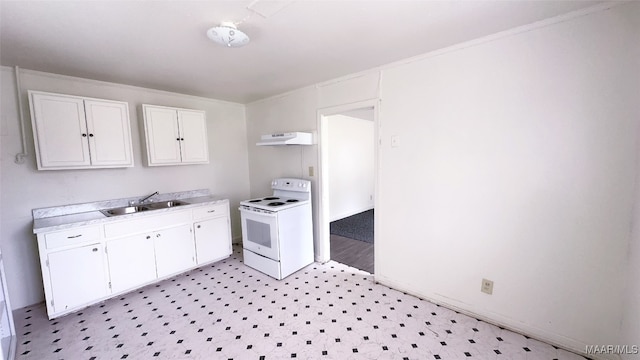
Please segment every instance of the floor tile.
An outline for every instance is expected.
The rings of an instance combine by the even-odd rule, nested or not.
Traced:
[[[16,360],[39,359],[293,359],[456,359],[585,359],[577,355],[548,345],[375,283],[372,274],[333,261],[323,264],[313,264],[282,280],[278,281],[243,265],[241,249],[236,248],[230,258],[129,293],[54,320],[48,320],[44,303],[18,310],[14,314],[18,338]]]

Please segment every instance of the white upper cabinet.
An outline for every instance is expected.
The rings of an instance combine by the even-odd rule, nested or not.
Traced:
[[[29,91],[29,96],[38,170],[47,170],[123,167],[132,167],[133,163],[128,104],[124,102],[86,98],[75,96]]]
[[[209,162],[208,142],[205,112],[201,111],[150,105],[143,105],[148,162],[148,166],[178,165],[189,164],[201,164]]]
[[[95,166],[120,166],[122,165],[133,166],[131,146],[130,123],[128,113],[128,103],[91,100],[84,101],[86,115],[87,127],[89,134],[89,146],[91,157],[91,163]]]
[[[87,137],[87,128],[84,110],[84,101],[80,98],[65,97],[38,93],[30,93],[31,110],[36,150],[38,169],[45,169],[71,167],[83,167],[90,166],[89,144]]]
[[[177,116],[177,111],[173,109],[149,106],[143,105],[144,113],[147,151],[149,166],[177,164],[181,162],[179,132]]]
[[[178,110],[178,121],[181,137],[180,146],[183,163],[209,163],[208,143],[205,113],[201,111],[185,110]]]

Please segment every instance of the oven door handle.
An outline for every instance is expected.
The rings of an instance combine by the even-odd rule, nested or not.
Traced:
[[[253,215],[260,216],[272,217],[273,218],[277,217],[277,215],[276,213],[272,213],[258,212],[245,209],[241,207],[239,207],[240,212],[242,212]]]

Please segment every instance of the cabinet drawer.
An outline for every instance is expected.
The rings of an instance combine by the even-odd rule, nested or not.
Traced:
[[[148,216],[116,223],[105,224],[105,236],[109,238],[117,237],[144,232],[153,231],[165,228],[179,225],[191,222],[191,213],[188,211],[170,211],[162,214],[152,216]]]
[[[193,217],[194,221],[197,221],[203,219],[216,217],[220,216],[224,216],[228,215],[228,203],[224,202],[226,203],[208,205],[197,208],[193,210]]]
[[[83,243],[90,241],[95,241],[100,239],[100,226],[93,226],[91,227],[80,227],[57,232],[47,233],[43,236],[45,237],[46,248],[49,249]]]

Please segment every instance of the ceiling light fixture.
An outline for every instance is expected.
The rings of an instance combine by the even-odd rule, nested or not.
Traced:
[[[242,31],[237,29],[236,25],[232,22],[222,22],[219,26],[211,27],[207,32],[207,36],[213,41],[219,44],[229,47],[240,47],[248,44],[250,40],[248,36]]]

